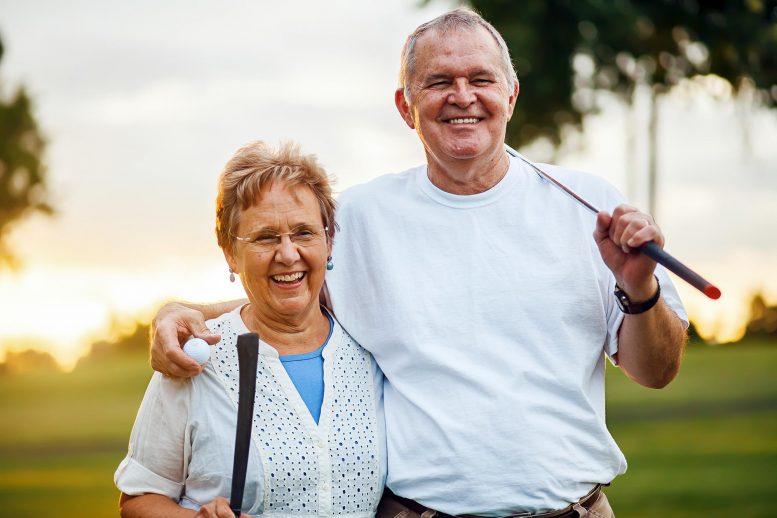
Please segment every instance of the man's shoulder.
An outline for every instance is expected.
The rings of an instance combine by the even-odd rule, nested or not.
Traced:
[[[625,202],[625,198],[621,192],[607,180],[594,174],[562,166],[550,164],[537,164],[541,169],[576,193],[595,205],[603,209],[608,210],[613,206]]]
[[[418,166],[401,172],[385,174],[363,183],[348,188],[341,193],[338,199],[338,204],[341,208],[348,205],[370,204],[380,200],[384,200],[388,197],[395,196],[413,186],[417,174],[421,174],[424,166]]]
[[[563,183],[564,179],[570,183],[602,185],[606,185],[612,187],[610,183],[603,178],[591,173],[555,164],[539,163],[538,167]]]

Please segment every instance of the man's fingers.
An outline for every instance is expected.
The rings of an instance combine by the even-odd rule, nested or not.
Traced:
[[[178,348],[170,348],[165,353],[167,372],[164,373],[174,377],[190,377],[198,374],[203,369],[198,362],[184,353],[182,349]]]
[[[597,242],[601,241],[609,236],[609,227],[611,223],[612,219],[609,213],[604,211],[600,211],[597,215],[596,221],[596,225],[594,233],[594,237]]]
[[[169,364],[166,370],[162,372],[159,368],[154,370],[158,370],[167,376],[175,378],[190,378],[195,376],[199,374],[202,369],[199,365],[195,368],[184,368],[179,366],[175,364]]]
[[[153,369],[169,376],[183,378],[188,378],[200,373],[202,369],[199,363],[184,353],[179,342],[178,336],[174,333],[166,332],[163,326],[157,328],[152,341],[151,352],[151,365]]]
[[[214,345],[220,341],[221,339],[220,335],[212,333],[211,331],[206,328],[204,331],[198,331],[192,335],[196,337],[204,340],[210,345]]]

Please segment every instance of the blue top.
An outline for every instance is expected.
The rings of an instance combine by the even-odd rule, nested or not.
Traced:
[[[318,423],[324,394],[323,361],[322,352],[331,337],[334,325],[332,318],[328,313],[324,312],[329,320],[330,326],[329,333],[324,343],[316,350],[306,353],[278,357],[290,378],[310,412],[316,423]]]

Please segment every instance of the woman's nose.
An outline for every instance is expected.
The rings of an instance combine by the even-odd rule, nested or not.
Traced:
[[[280,243],[276,251],[275,260],[283,264],[290,265],[297,261],[300,257],[297,245],[294,244],[289,235],[282,235]]]

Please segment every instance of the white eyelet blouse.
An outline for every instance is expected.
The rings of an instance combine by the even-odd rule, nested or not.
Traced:
[[[323,350],[325,391],[319,423],[315,422],[281,363],[276,349],[260,341],[252,447],[250,452],[243,507],[244,513],[271,517],[306,516],[344,516],[356,518],[374,516],[383,488],[386,470],[382,388],[383,376],[369,353],[356,343],[336,321],[332,336]],[[196,509],[219,496],[230,498],[238,387],[238,364],[235,346],[238,335],[247,332],[238,309],[208,322],[209,329],[221,336],[203,373],[191,379],[172,379],[155,372],[150,382],[132,430],[128,453],[115,472],[115,483],[122,492],[129,495],[156,493],[165,495],[187,508]]]

